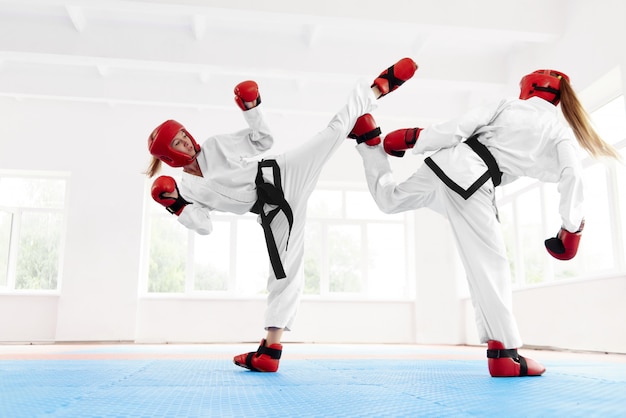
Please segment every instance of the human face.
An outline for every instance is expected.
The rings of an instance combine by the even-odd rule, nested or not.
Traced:
[[[197,153],[191,140],[184,130],[180,130],[173,139],[171,143],[171,148],[176,151],[183,153],[190,156],[193,156]]]

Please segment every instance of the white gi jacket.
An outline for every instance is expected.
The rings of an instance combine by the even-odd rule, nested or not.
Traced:
[[[209,138],[201,145],[201,150],[196,157],[203,174],[203,178],[183,172],[178,192],[193,205],[187,205],[178,218],[180,223],[202,235],[208,234],[213,230],[210,215],[212,210],[237,214],[244,214],[250,211],[257,199],[255,180],[258,168],[258,161],[254,159],[272,147],[274,139],[258,106],[242,113],[250,128],[233,133],[216,135]]]
[[[477,154],[468,146],[460,143],[473,135],[478,135],[478,141],[485,145],[494,157],[502,174],[502,184],[507,184],[519,177],[524,176],[537,179],[544,182],[558,183],[560,198],[559,210],[562,220],[562,224],[570,233],[578,230],[583,218],[583,209],[582,170],[576,141],[572,131],[558,119],[556,107],[541,98],[534,97],[527,100],[513,99],[503,100],[496,106],[487,106],[479,108],[456,120],[428,127],[421,132],[413,152],[419,154],[431,151],[438,151],[429,157],[449,178],[462,188],[466,190],[487,171],[487,166]]]

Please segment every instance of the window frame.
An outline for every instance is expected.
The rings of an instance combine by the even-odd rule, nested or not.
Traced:
[[[22,205],[0,205],[0,211],[11,214],[11,228],[9,242],[7,264],[7,275],[6,286],[0,286],[0,294],[14,295],[19,294],[46,294],[59,295],[62,289],[64,260],[67,230],[71,176],[69,172],[61,171],[6,170],[0,170],[0,177],[40,180],[64,180],[64,194],[62,208],[50,208]],[[17,279],[17,269],[19,257],[19,246],[22,228],[22,218],[25,213],[49,213],[61,215],[60,229],[58,239],[59,246],[57,264],[56,288],[50,289],[39,288],[19,289],[15,287]]]
[[[230,272],[226,290],[195,290],[193,273],[194,243],[198,234],[191,230],[187,230],[187,248],[185,282],[184,289],[179,292],[149,292],[150,234],[151,216],[168,217],[182,228],[176,219],[152,199],[149,192],[149,182],[146,186],[144,213],[143,249],[141,275],[139,282],[139,292],[141,297],[150,298],[202,298],[235,299],[266,298],[266,292],[252,295],[248,294],[243,295],[237,291],[238,287],[236,268],[241,261],[235,261],[238,236],[236,232],[240,221],[249,222],[251,218],[256,222],[257,215],[252,214],[238,215],[213,211],[211,214],[212,222],[230,222]],[[403,260],[405,264],[405,287],[407,291],[395,297],[383,297],[383,301],[400,300],[408,300],[413,293],[414,281],[414,273],[410,258],[411,248],[414,248],[413,225],[414,214],[410,211],[396,216],[402,220],[385,220],[386,215],[381,212],[381,218],[372,221],[368,218],[358,219],[346,219],[345,194],[351,192],[369,192],[365,185],[330,182],[319,182],[315,191],[339,191],[342,195],[342,217],[317,217],[307,214],[307,227],[310,222],[321,224],[324,229],[331,225],[359,225],[361,231],[365,231],[370,223],[383,224],[402,224],[405,229],[405,256]],[[370,301],[379,299],[362,292],[352,293],[331,292],[329,288],[328,271],[328,259],[325,258],[320,268],[323,272],[320,282],[320,294],[303,294],[303,299],[328,300],[336,300],[341,299]],[[258,249],[267,257],[264,238],[262,239],[263,247]],[[367,271],[362,278],[368,283],[375,278],[368,277]],[[268,257],[266,263],[259,268],[270,268]],[[367,252],[367,246],[360,245],[361,252]],[[262,229],[259,225],[258,236],[263,237]],[[362,243],[366,238],[366,231],[361,237]]]

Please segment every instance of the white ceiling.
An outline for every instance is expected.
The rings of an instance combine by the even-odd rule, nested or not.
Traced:
[[[350,86],[360,77],[372,78],[400,58],[410,55],[420,66],[418,74],[384,110],[394,117],[416,116],[429,120],[446,118],[473,103],[516,91],[511,65],[518,56],[540,45],[555,42],[563,32],[566,0],[529,0],[510,2],[498,0],[385,0],[316,0],[310,3],[291,0],[165,0],[143,1],[119,0],[0,0],[0,96],[24,99],[115,103],[207,109],[233,107],[232,89],[237,82],[252,78],[259,82],[264,102],[278,112],[328,112],[341,104]]]

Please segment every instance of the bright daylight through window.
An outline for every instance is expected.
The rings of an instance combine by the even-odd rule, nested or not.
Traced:
[[[65,212],[66,178],[57,176],[35,176],[0,172],[0,290],[54,290],[58,288],[60,275],[61,253]]]
[[[305,239],[304,271],[305,275],[305,296],[393,299],[407,297],[408,279],[407,262],[391,262],[387,260],[407,260],[410,253],[410,240],[407,234],[410,215],[386,215],[378,210],[367,190],[320,188],[312,194],[309,201]],[[263,233],[255,215],[236,216],[217,212],[212,212],[213,232],[207,236],[201,236],[184,228],[168,213],[150,201],[149,262],[146,290],[150,293],[202,294],[252,296],[265,294],[269,263]]]

